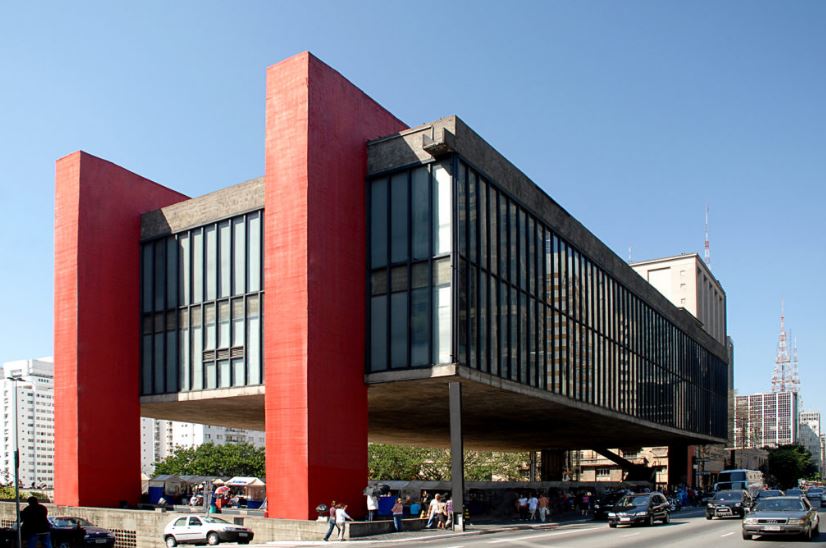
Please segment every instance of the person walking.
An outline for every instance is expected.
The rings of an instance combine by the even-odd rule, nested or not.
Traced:
[[[333,500],[329,506],[328,515],[328,529],[323,539],[324,543],[328,541],[334,529],[337,528],[336,521],[336,510],[337,506],[336,501]]]
[[[368,517],[367,521],[372,522],[378,509],[378,497],[372,492],[366,496],[366,500],[368,513]]]
[[[392,508],[392,512],[394,525],[396,531],[400,532],[402,528],[402,519],[404,510],[404,506],[401,498],[397,498],[396,502]]]
[[[434,520],[439,520],[438,514],[441,504],[441,495],[437,493],[431,501],[428,507],[428,512],[427,514],[428,520],[425,527],[428,528],[432,528]]]
[[[547,496],[543,492],[538,499],[538,509],[540,521],[544,523],[548,515],[549,505],[550,502]]]
[[[349,516],[346,511],[348,505],[344,504],[340,504],[336,510],[336,525],[339,529],[338,534],[338,541],[345,541],[346,521],[348,520],[352,521],[352,517]]]
[[[447,529],[452,527],[453,523],[454,506],[453,505],[452,494],[447,500],[445,504],[445,513],[446,519],[444,528]]]
[[[538,500],[535,493],[530,493],[532,494],[528,500],[529,520],[532,521],[536,520],[536,516],[538,507]]]
[[[20,517],[22,522],[21,529],[21,536],[27,540],[27,548],[36,548],[38,541],[40,542],[43,548],[52,548],[51,538],[50,534],[51,526],[48,520],[48,511],[46,507],[40,504],[36,497],[32,496],[27,499],[28,506],[20,512]]]

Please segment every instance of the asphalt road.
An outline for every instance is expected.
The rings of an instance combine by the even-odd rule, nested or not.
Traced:
[[[396,546],[402,547],[453,548],[497,548],[518,547],[522,548],[569,547],[596,547],[619,548],[660,547],[722,548],[752,546],[778,548],[788,546],[800,546],[803,541],[790,539],[761,539],[746,541],[741,538],[741,523],[739,519],[706,520],[701,512],[695,510],[689,513],[675,513],[670,524],[658,524],[653,527],[621,527],[614,529],[609,528],[606,522],[588,522],[563,525],[552,529],[545,527],[527,527],[476,529],[462,534],[431,530],[385,537],[381,539],[354,539],[347,541],[347,545],[374,548]],[[301,547],[335,544],[334,542],[278,542],[260,546]],[[826,546],[826,533],[822,533],[809,545]],[[821,520],[826,519],[826,513],[820,512]]]

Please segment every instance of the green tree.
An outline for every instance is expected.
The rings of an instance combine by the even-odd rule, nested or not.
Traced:
[[[811,453],[801,445],[792,444],[777,447],[768,450],[767,469],[768,474],[780,488],[785,489],[797,486],[799,479],[807,479],[814,476],[817,472],[817,468],[811,460]]]
[[[450,451],[446,449],[427,448],[381,444],[369,444],[368,449],[368,465],[369,477],[373,480],[449,480],[451,476],[451,464]],[[494,477],[503,480],[518,480],[523,478],[522,471],[528,459],[528,453],[510,453],[467,450],[465,454],[465,479],[469,481],[489,481]]]
[[[219,445],[209,443],[193,448],[177,447],[170,456],[155,464],[155,474],[226,476],[244,476],[263,477],[265,472],[265,453],[264,448],[257,448],[248,443]]]

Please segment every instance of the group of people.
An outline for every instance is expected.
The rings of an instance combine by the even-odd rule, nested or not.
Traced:
[[[402,528],[402,520],[404,512],[404,504],[401,498],[397,498],[391,510],[393,518],[394,527],[397,532],[400,532]],[[378,498],[374,492],[367,495],[367,506],[368,514],[367,521],[373,521],[379,510]]]
[[[347,504],[337,503],[334,499],[331,503],[328,510],[328,529],[323,539],[326,543],[328,541],[334,530],[337,530],[337,537],[340,542],[345,540],[346,521],[354,519],[346,512]]]
[[[426,527],[431,529],[434,525],[440,529],[446,529],[452,527],[452,523],[454,510],[452,498],[443,499],[442,495],[437,493],[428,505],[427,516],[428,520]]]

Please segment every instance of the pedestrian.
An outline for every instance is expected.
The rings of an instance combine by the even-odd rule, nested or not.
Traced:
[[[536,516],[538,507],[538,500],[535,493],[530,493],[532,494],[528,500],[529,520],[532,521],[536,520]]]
[[[333,500],[330,505],[328,511],[328,529],[323,539],[323,541],[327,542],[333,531],[337,527],[336,522],[336,511],[337,505],[335,500]]]
[[[372,522],[376,513],[378,509],[378,498],[372,490],[371,493],[366,496],[366,501],[367,505],[368,515],[367,521]]]
[[[538,509],[540,521],[544,523],[546,520],[548,514],[549,504],[550,502],[547,496],[543,492],[538,499]]]
[[[437,528],[441,529],[445,529],[446,517],[446,505],[445,501],[440,499],[436,509]]]
[[[434,520],[438,520],[438,510],[441,503],[441,495],[437,493],[434,497],[430,502],[427,513],[428,520],[425,527],[428,528],[432,528]]]
[[[392,508],[392,512],[394,525],[396,531],[400,532],[402,528],[402,519],[404,511],[404,506],[401,498],[397,498],[396,502]]]
[[[346,521],[348,520],[352,521],[352,517],[349,516],[346,511],[348,505],[344,504],[340,504],[336,510],[336,525],[339,529],[338,534],[338,541],[345,541]]]
[[[519,514],[519,518],[525,522],[528,518],[528,500],[527,496],[523,493],[521,493],[517,501]]]
[[[27,540],[27,548],[36,548],[39,540],[43,548],[52,548],[50,533],[51,526],[48,520],[48,512],[47,508],[39,503],[36,497],[32,496],[27,499],[28,506],[20,512],[20,517],[22,522],[21,529],[21,536]]]
[[[453,503],[452,496],[445,502],[445,529],[452,527],[453,523],[454,508]]]

